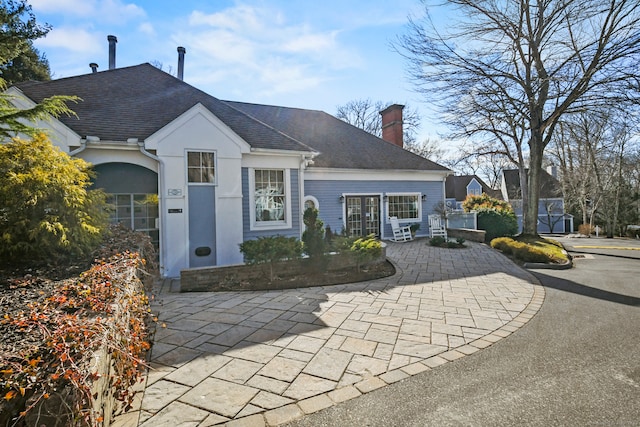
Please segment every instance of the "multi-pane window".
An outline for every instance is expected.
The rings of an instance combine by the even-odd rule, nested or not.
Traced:
[[[396,217],[400,220],[419,220],[420,213],[419,204],[420,198],[418,194],[407,194],[403,195],[392,195],[388,196],[388,217]]]
[[[277,221],[282,222],[286,221],[286,201],[285,170],[254,169],[254,189],[255,211],[255,219],[257,223],[264,222],[273,222]]]
[[[210,152],[187,152],[188,181],[190,183],[215,183],[215,160],[214,153]]]
[[[156,226],[156,220],[159,214],[158,207],[158,198],[156,194],[109,194],[107,197],[107,203],[109,207],[110,222],[115,224],[118,223],[129,229],[144,232],[151,236],[153,243],[157,246],[159,239],[159,232]]]

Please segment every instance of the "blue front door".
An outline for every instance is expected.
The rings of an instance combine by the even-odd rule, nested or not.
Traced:
[[[208,185],[201,186],[195,185],[190,185],[188,190],[189,206],[189,264],[190,268],[199,267],[212,266],[216,265],[216,243],[215,220],[215,187]]]

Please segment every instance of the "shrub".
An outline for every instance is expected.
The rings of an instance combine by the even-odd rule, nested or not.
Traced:
[[[503,252],[508,255],[512,254],[512,244],[516,242],[512,238],[506,237],[495,238],[495,239],[491,240],[490,245],[494,248]]]
[[[324,238],[324,223],[318,218],[318,210],[314,208],[307,208],[304,212],[303,217],[303,221],[307,229],[303,232],[302,239],[304,246],[304,251],[308,254],[310,258],[315,259],[324,256],[326,246]]]
[[[382,246],[380,242],[376,240],[373,234],[366,237],[355,240],[351,246],[350,251],[357,261],[357,269],[360,270],[361,266],[370,262],[379,257],[382,253]]]
[[[490,243],[492,247],[501,251],[506,255],[511,255],[515,258],[523,262],[547,263],[554,260],[552,255],[537,247],[532,244],[528,244],[524,242],[517,241],[513,239],[504,237],[493,239]],[[555,246],[553,243],[547,242],[549,243]]]
[[[594,227],[589,224],[580,224],[578,228],[578,233],[581,234],[588,236],[589,236],[595,232]]]
[[[460,237],[459,236],[456,240],[456,242],[460,245],[464,245],[464,244],[466,240],[464,238]]]
[[[514,257],[524,262],[541,263],[546,263],[552,261],[547,254],[542,250],[532,246],[521,242],[514,242],[517,243],[513,251]]]
[[[240,250],[243,254],[245,263],[252,265],[261,264],[269,264],[270,281],[274,281],[274,276],[273,267],[274,263],[285,260],[296,259],[301,258],[303,249],[302,244],[296,237],[273,236],[270,236],[246,241],[240,244]]]
[[[485,241],[489,242],[495,238],[514,235],[518,230],[518,226],[516,217],[512,210],[498,210],[491,208],[480,208],[477,215],[478,229],[486,230]]]
[[[501,211],[509,211],[514,212],[511,206],[508,202],[488,196],[485,192],[481,195],[470,195],[464,200],[463,204],[463,208],[465,212],[469,212],[473,210],[486,209],[491,209]]]
[[[88,254],[96,248],[102,238],[108,222],[104,194],[99,190],[87,190],[91,184],[90,164],[81,159],[72,158],[54,145],[41,133],[29,141],[16,138],[5,144],[0,144],[0,258],[10,262],[29,260],[34,261],[58,261],[64,258],[74,258]]]
[[[114,392],[114,397],[123,403],[124,412],[130,410],[135,397],[130,388],[142,380],[145,366],[145,353],[149,348],[147,322],[149,314],[148,298],[136,273],[144,270],[144,262],[137,253],[126,252],[101,261],[79,276],[49,285],[41,278],[26,277],[12,280],[15,289],[5,295],[13,297],[18,308],[9,310],[0,321],[3,336],[2,351],[0,355],[0,390],[4,398],[0,405],[0,425],[74,425],[99,426],[106,414],[102,412],[105,408],[96,407],[93,385],[100,380],[95,362],[92,358],[97,350],[106,347],[111,357],[111,375],[102,378]],[[57,418],[61,423],[50,422],[52,417]]]
[[[443,245],[446,241],[447,240],[440,236],[434,236],[436,237],[432,237],[429,241],[430,246],[434,246],[438,247]]]
[[[514,235],[518,230],[517,220],[514,212],[511,206],[508,202],[491,197],[484,193],[481,195],[469,195],[463,203],[463,207],[466,213],[475,210],[477,213],[478,229],[486,230],[485,241],[489,242],[498,237]]]

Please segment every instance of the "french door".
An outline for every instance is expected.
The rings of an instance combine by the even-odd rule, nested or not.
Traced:
[[[380,237],[380,196],[347,196],[345,205],[347,222],[346,223],[348,234],[351,236],[366,236],[373,233],[376,237]]]

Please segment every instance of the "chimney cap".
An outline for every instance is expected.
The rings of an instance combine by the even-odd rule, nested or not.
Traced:
[[[109,35],[108,34],[107,39],[109,42],[114,41],[112,42],[117,42],[117,37],[114,35]]]
[[[186,53],[186,51],[185,47],[180,46],[178,47],[177,48],[178,53]]]
[[[406,107],[404,105],[398,104],[392,104],[387,107],[379,112],[379,114],[383,115],[388,112],[394,110],[398,109],[402,110]]]

